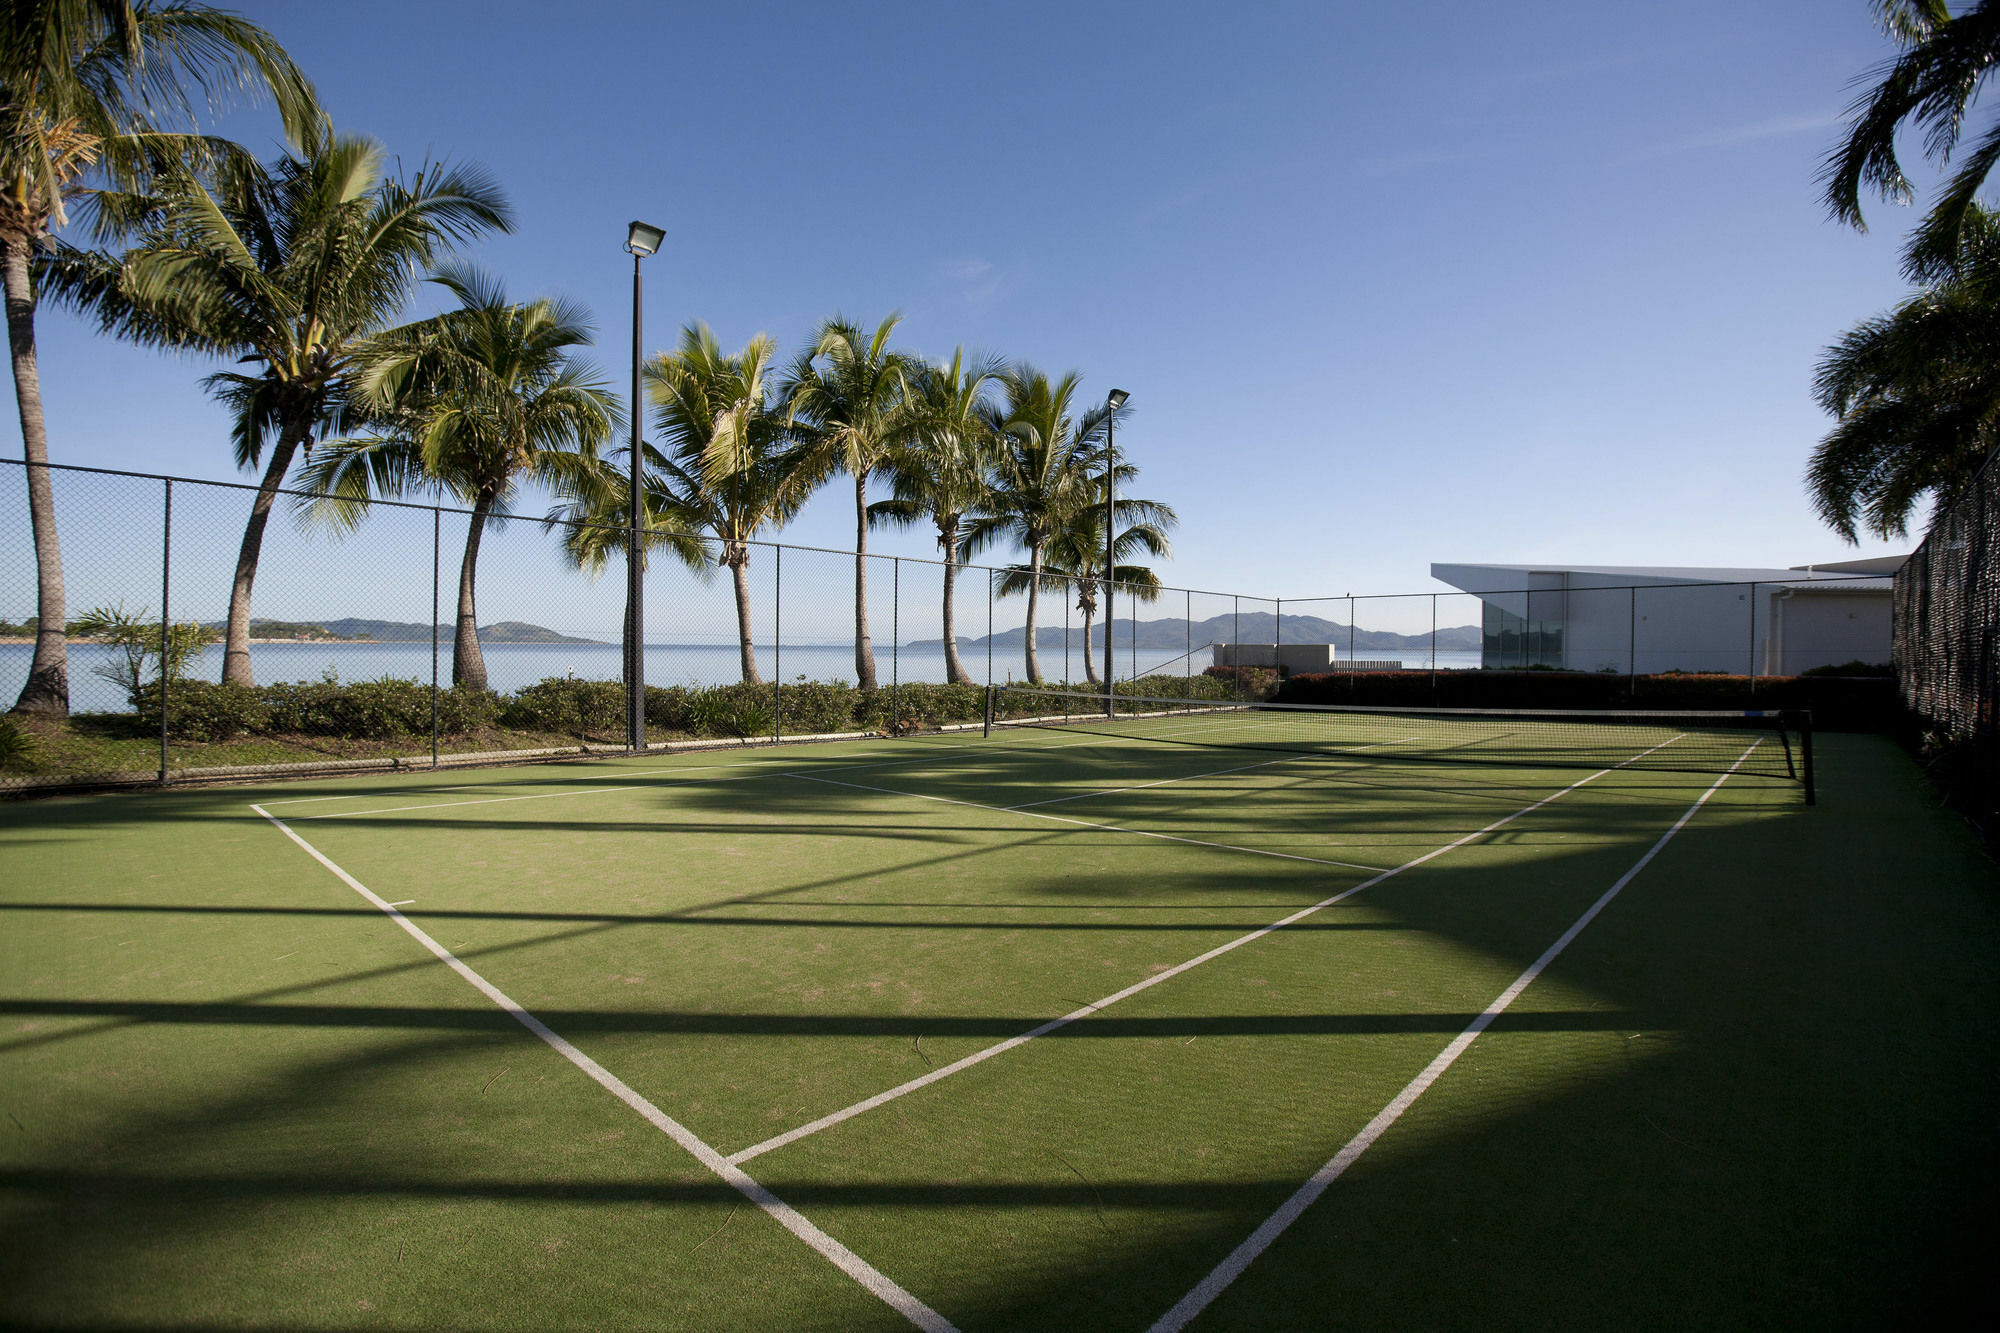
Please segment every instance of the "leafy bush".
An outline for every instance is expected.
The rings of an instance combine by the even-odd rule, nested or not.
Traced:
[[[248,732],[269,731],[272,711],[264,692],[255,688],[190,680],[173,682],[168,698],[169,716],[168,733],[171,739],[202,742],[231,740]],[[160,726],[160,684],[156,681],[143,686],[137,691],[138,717],[141,729],[152,733]]]
[[[502,724],[515,729],[578,734],[622,732],[626,721],[626,690],[622,682],[550,677],[522,689],[498,711]]]
[[[11,719],[0,717],[0,770],[26,769],[33,764],[39,749],[39,741],[34,735]]]
[[[1806,677],[1838,677],[1849,678],[1896,677],[1896,668],[1890,663],[1869,663],[1856,659],[1843,664],[1821,666],[1802,671],[1800,675]]]
[[[854,714],[858,729],[884,732],[895,726],[907,727],[913,725],[932,727],[952,723],[976,722],[984,718],[985,694],[983,686],[913,682],[896,687],[857,692]]]
[[[428,733],[431,726],[431,687],[412,679],[387,678],[343,684],[330,674],[325,680],[308,683],[283,683],[262,687],[272,710],[268,730],[356,739],[393,739]],[[453,730],[444,725],[444,691],[439,696],[440,731]]]
[[[797,683],[785,685],[780,692],[780,709],[784,732],[789,735],[844,732],[860,729],[855,720],[858,691],[844,682],[810,682],[801,677]]]
[[[732,737],[768,736],[774,734],[775,724],[770,687],[744,683],[691,691],[688,698],[689,730],[699,736]]]

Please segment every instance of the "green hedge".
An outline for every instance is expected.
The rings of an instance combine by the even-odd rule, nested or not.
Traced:
[[[983,720],[986,689],[976,685],[913,682],[867,692],[844,682],[800,681],[782,685],[648,686],[645,712],[650,728],[699,739],[922,730]],[[314,735],[352,739],[390,740],[429,735],[432,722],[432,689],[414,680],[386,678],[359,682],[324,681],[241,687],[194,681],[175,682],[171,695],[171,737],[191,741],[226,741],[248,734]],[[439,734],[458,736],[499,726],[518,731],[615,740],[624,736],[626,695],[619,681],[547,678],[507,696],[453,688],[436,692]],[[1118,684],[1119,693],[1150,697],[1226,699],[1235,696],[1236,680],[1212,675],[1158,675]],[[140,724],[148,730],[159,727],[158,685],[142,691]],[[1044,688],[1095,693],[1096,687],[1050,681]],[[1246,678],[1243,687],[1258,695],[1264,682]],[[1037,711],[1023,700],[1011,712]]]
[[[1828,730],[1891,731],[1902,725],[1902,710],[1894,677],[1758,677],[1753,684],[1748,676],[1673,673],[1633,677],[1612,673],[1556,671],[1343,672],[1295,675],[1284,680],[1276,695],[1280,702],[1452,708],[1810,710],[1816,727]]]

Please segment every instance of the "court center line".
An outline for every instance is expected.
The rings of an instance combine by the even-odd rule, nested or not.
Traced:
[[[1587,910],[1379,1112],[1348,1143],[1182,1299],[1150,1327],[1149,1333],[1177,1333],[1206,1308],[1431,1087],[1485,1029],[1517,999],[1615,897],[1647,866],[1737,770],[1762,741],[1756,741],[1680,817],[1637,862],[1606,891]]]
[[[834,1126],[1052,1032],[1339,903],[1381,883],[1495,831],[1521,817],[1543,807],[1615,770],[1624,764],[1604,768],[1456,840],[1325,899],[1067,1014],[864,1100],[729,1155],[728,1162],[739,1164]],[[1669,740],[1623,762],[1629,764],[1674,741]]]
[[[250,806],[321,865],[388,916],[411,937],[539,1039],[654,1126],[773,1219],[926,1333],[958,1333],[949,1321],[800,1214],[693,1133],[535,1017],[410,920],[309,843],[283,821],[258,804]]]
[[[997,813],[1020,814],[1026,817],[1065,823],[1075,826],[1280,859],[1373,872],[1382,871],[1381,867],[1209,841],[1044,813],[1039,811],[999,806],[902,790],[841,781],[793,771],[782,776],[861,790],[921,799]]]

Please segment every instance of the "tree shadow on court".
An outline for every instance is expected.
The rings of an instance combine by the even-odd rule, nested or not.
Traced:
[[[1223,1295],[1198,1328],[1840,1326],[1939,1323],[1994,1305],[1987,1276],[2000,1157],[1990,1126],[2000,1067],[2000,900],[1991,868],[1945,815],[1912,799],[1913,771],[1855,753],[1819,808],[1713,806],[1663,852],[1394,1128]],[[422,1276],[447,1292],[445,1323],[501,1322],[490,1288],[552,1214],[601,1216],[594,1264],[629,1280],[701,1242],[724,1262],[666,1265],[693,1324],[769,1327],[770,1308],[737,1298],[730,1277],[826,1293],[779,1321],[790,1327],[900,1327],[885,1307],[846,1304],[827,1265],[761,1219],[703,1243],[738,1198],[666,1143],[647,1164],[522,1151],[602,1122],[654,1134],[493,1010],[435,1010],[422,1003],[138,1006],[98,997],[103,1015],[181,1027],[375,1029],[362,1049],[303,1055],[177,1110],[142,1109],[66,1160],[0,1172],[17,1205],[0,1225],[7,1311],[39,1322],[89,1313],[50,1305],[157,1272],[162,1255],[255,1288],[210,1321],[297,1323],[290,1286],[353,1280],[307,1266],[275,1280],[243,1275],[260,1230],[317,1211],[345,1235],[387,1234],[391,1213],[446,1219],[478,1206],[488,1253],[428,1264]],[[1678,814],[1655,795],[1642,808],[1539,813],[1529,853],[1501,862],[1445,857],[1356,898],[1373,918],[1362,930],[1306,921],[1189,975],[1182,1013],[1109,1010],[1050,1040],[1040,1077],[1065,1078],[1065,1050],[1229,1042],[1249,1070],[1275,1050],[1325,1060],[1321,1081],[1282,1091],[1189,1083],[1144,1091],[1228,1124],[1238,1100],[1283,1104],[1285,1117],[1251,1127],[1240,1170],[1222,1180],[1098,1169],[1083,1150],[1117,1145],[1122,1085],[1086,1064],[1058,1092],[1100,1110],[1050,1139],[1046,1122],[992,1122],[965,1145],[910,1144],[896,1179],[828,1179],[780,1154],[749,1168],[779,1194],[966,1328],[1144,1328],[1209,1271],[1359,1127],[1328,1112],[1356,1037],[1428,1035],[1434,1052],[1471,1018],[1462,968],[1389,1013],[1359,993],[1345,1007],[1274,1013],[1266,979],[1281,963],[1336,997],[1350,984],[1342,954],[1397,933],[1518,973]],[[900,1018],[576,1011],[540,1015],[566,1037],[627,1032],[902,1039]],[[373,1149],[336,1141],[411,1106],[425,1085],[519,1059],[546,1065],[566,1104],[498,1116],[467,1083],[460,1108]],[[537,1278],[553,1322],[592,1322],[578,1293],[614,1302],[606,1276],[567,1267]],[[1037,1170],[975,1181],[952,1177],[984,1147],[1037,1157]],[[945,1084],[931,1106],[976,1123],[980,1093]],[[1016,1036],[1015,1015],[965,1016],[967,1037]],[[863,1119],[843,1132],[899,1137],[900,1122]],[[690,1209],[671,1252],[658,1242],[673,1209]],[[1024,885],[1024,900],[1066,897],[1053,882]],[[123,1318],[101,1293],[87,1308]]]

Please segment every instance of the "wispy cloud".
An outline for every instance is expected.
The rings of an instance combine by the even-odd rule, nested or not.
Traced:
[[[1837,112],[1821,112],[1766,119],[1698,134],[1659,145],[1655,151],[1667,153],[1731,147],[1768,140],[1822,132],[1845,122],[1845,117]]]
[[[938,261],[934,266],[934,271],[943,284],[953,289],[955,295],[964,304],[977,307],[987,305],[1004,298],[1018,285],[1021,270],[1018,265],[1003,267],[987,259],[976,257],[966,257]]]

